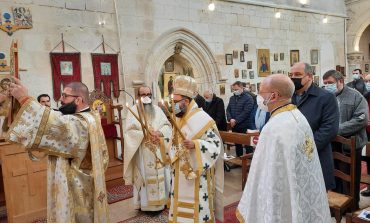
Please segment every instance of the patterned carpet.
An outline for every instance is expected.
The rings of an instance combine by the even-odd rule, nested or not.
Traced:
[[[116,203],[117,202],[133,197],[133,186],[131,185],[121,185],[113,187],[109,189],[108,188],[107,194],[108,192],[108,204]]]
[[[146,213],[142,212],[138,215],[129,219],[119,222],[120,223],[141,223],[145,222],[156,223],[168,223],[168,209],[165,210],[159,213],[149,214],[151,213]],[[235,212],[239,201],[233,203],[226,206],[225,205],[224,212],[224,222],[227,223],[239,223],[239,222],[236,217]],[[217,223],[222,223],[219,221],[217,221]]]

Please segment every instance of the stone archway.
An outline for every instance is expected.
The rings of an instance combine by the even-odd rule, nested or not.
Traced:
[[[198,84],[199,89],[202,90],[207,87],[211,87],[218,83],[221,78],[221,76],[219,68],[211,50],[203,40],[191,31],[184,28],[175,28],[177,29],[172,29],[162,34],[153,45],[151,50],[146,59],[147,63],[145,70],[145,83],[150,85],[155,82],[154,86],[157,86],[159,75],[165,61],[170,57],[176,54],[186,60],[191,64],[194,71],[194,77]]]

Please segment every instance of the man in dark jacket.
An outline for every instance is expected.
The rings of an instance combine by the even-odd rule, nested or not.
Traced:
[[[348,87],[353,88],[357,90],[363,95],[367,92],[366,87],[364,80],[362,76],[362,70],[360,69],[356,69],[352,71],[352,75],[353,81],[348,83],[347,84]]]
[[[203,95],[205,99],[206,102],[204,111],[207,113],[215,120],[218,130],[222,131],[226,131],[227,129],[226,117],[225,113],[225,109],[223,100],[215,95],[212,91],[208,90],[206,90]]]
[[[204,111],[205,105],[205,99],[196,91],[195,93],[194,91],[194,95],[193,98],[198,106],[198,107],[203,109]]]
[[[356,90],[344,85],[344,78],[342,74],[335,70],[328,70],[323,76],[324,88],[335,95],[338,101],[339,108],[340,120],[338,135],[348,138],[352,136],[356,136],[356,151],[355,176],[355,180],[354,184],[355,188],[355,203],[357,209],[358,207],[360,199],[359,193],[360,189],[361,167],[361,153],[362,149],[367,143],[366,127],[368,123],[368,105],[366,99]],[[336,180],[337,187],[336,191],[341,193],[350,194],[348,182],[338,179]],[[338,167],[345,173],[349,174],[350,169],[348,165],[343,165],[338,162]],[[349,157],[350,154],[350,149],[345,147],[342,152]]]
[[[252,96],[244,92],[242,84],[240,81],[236,81],[232,86],[233,94],[234,94],[230,99],[229,103],[227,107],[227,119],[230,123],[233,132],[246,133],[247,129],[252,129],[254,125],[254,117],[252,114],[254,103]],[[236,155],[239,156],[243,155],[242,145],[236,143]]]
[[[338,132],[339,124],[339,111],[337,101],[334,95],[323,89],[313,84],[313,76],[312,67],[306,63],[296,63],[291,69],[292,80],[296,90],[292,98],[292,102],[296,105],[306,118],[310,125],[314,135],[315,142],[318,152],[322,169],[326,187],[327,190],[334,189],[335,187],[334,168],[331,144],[331,140],[334,139]]]

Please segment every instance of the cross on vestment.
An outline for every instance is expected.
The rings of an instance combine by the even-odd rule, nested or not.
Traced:
[[[205,215],[204,219],[203,217],[203,221],[207,222],[209,219],[208,215]]]
[[[218,154],[219,153],[214,152],[212,156],[211,157],[212,159],[216,159]]]
[[[203,169],[206,170],[210,167],[209,166],[208,163],[205,163]]]
[[[201,148],[202,153],[204,153],[208,150],[207,149],[203,144]]]
[[[202,198],[205,200],[203,201],[207,201],[208,197],[207,193],[204,193],[204,196]]]
[[[207,137],[212,138],[214,138],[216,136],[213,132],[209,132],[209,135],[208,133]]]

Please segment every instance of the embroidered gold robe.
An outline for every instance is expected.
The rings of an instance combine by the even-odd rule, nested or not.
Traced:
[[[190,164],[197,176],[194,180],[187,180],[181,168],[185,160],[179,158],[177,153],[178,149],[173,145],[169,151],[172,167],[171,194],[170,193],[171,203],[169,217],[169,223],[186,223],[215,222],[215,208],[219,220],[222,220],[223,212],[222,196],[223,190],[223,150],[223,144],[214,121],[210,116],[201,109],[199,109],[193,99],[190,104],[186,113],[182,118],[177,118],[177,122],[179,127],[187,139],[192,139],[195,145],[195,149],[189,150],[189,160]],[[181,145],[181,140],[179,136],[180,143]]]
[[[137,121],[131,113],[127,113],[125,132],[125,146],[124,155],[125,159],[124,166],[124,176],[126,183],[134,185],[134,202],[135,208],[145,211],[156,211],[164,209],[165,204],[167,204],[168,200],[170,175],[169,170],[166,152],[172,132],[170,124],[162,110],[158,106],[153,105],[154,110],[152,114],[147,114],[150,128],[154,130],[158,130],[163,136],[160,141],[160,145],[156,146],[155,154],[147,147],[144,141],[144,137],[140,123]],[[167,164],[160,168],[156,168],[156,157],[160,159],[162,163]],[[137,114],[136,106],[131,109]]]
[[[76,223],[80,222],[87,223],[91,222],[98,223],[104,223],[109,222],[109,217],[104,173],[107,167],[109,158],[103,132],[101,127],[99,115],[89,112],[84,112],[73,115],[64,115],[47,107],[41,105],[33,99],[30,99],[22,106],[10,128],[7,136],[8,140],[14,142],[22,144],[29,152],[36,151],[44,152],[48,156],[47,179],[47,219],[48,223]]]

